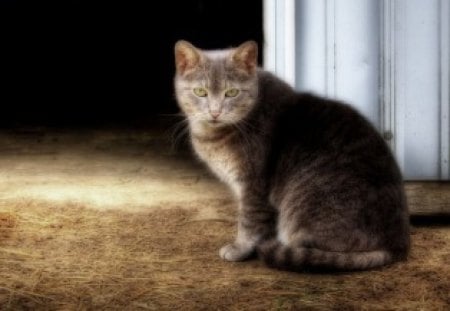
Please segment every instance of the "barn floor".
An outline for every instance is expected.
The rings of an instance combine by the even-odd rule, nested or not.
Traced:
[[[232,239],[235,227],[235,205],[228,191],[189,156],[189,152],[171,148],[164,135],[154,130],[49,130],[34,128],[23,130],[2,130],[0,134],[0,310],[287,310],[450,310],[450,227],[445,225],[415,226],[412,232],[413,249],[408,262],[369,272],[324,274],[299,274],[270,270],[256,260],[240,263],[223,262],[218,256],[218,249]]]

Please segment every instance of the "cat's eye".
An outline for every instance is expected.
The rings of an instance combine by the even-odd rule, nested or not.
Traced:
[[[239,94],[239,90],[235,88],[230,88],[232,89],[228,89],[225,93],[225,96],[228,97],[235,97]]]
[[[198,96],[199,97],[206,97],[208,94],[207,90],[205,88],[199,87],[198,88],[194,88],[193,90],[194,94]]]

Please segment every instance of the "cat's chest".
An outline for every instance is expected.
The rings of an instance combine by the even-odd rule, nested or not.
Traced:
[[[195,151],[200,158],[207,164],[217,177],[227,184],[237,196],[240,196],[242,186],[240,181],[243,170],[243,162],[242,156],[236,146],[232,146],[229,141],[225,140],[209,141],[204,141],[193,139],[192,143]]]

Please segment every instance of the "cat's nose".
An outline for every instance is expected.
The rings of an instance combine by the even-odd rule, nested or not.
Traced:
[[[215,119],[216,119],[220,116],[221,112],[222,111],[217,110],[213,110],[209,112],[211,116]]]

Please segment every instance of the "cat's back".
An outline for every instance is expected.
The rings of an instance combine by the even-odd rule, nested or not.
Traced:
[[[359,113],[353,108],[346,104],[307,93],[296,93],[290,104],[285,105],[276,118],[277,130],[279,135],[288,139],[297,140],[301,139],[303,143],[307,143],[316,147],[334,147],[338,148],[350,142],[360,138],[369,139],[374,143],[384,145],[384,143],[379,135],[370,123]]]
[[[365,178],[369,178],[375,182],[401,182],[401,176],[394,159],[387,145],[374,127],[359,113],[347,104],[306,93],[293,93],[290,102],[284,105],[277,115],[274,128],[272,156],[276,158],[274,162],[281,163],[284,168],[294,167],[298,168],[310,165],[317,165],[317,170],[336,172],[345,172]]]
[[[259,73],[259,86],[261,93],[260,95],[263,111],[269,111],[268,115],[272,115],[273,128],[276,134],[274,138],[286,141],[299,142],[300,139],[303,143],[313,144],[317,147],[328,145],[331,142],[333,146],[345,143],[359,137],[373,140],[377,145],[384,147],[384,143],[380,136],[373,127],[363,116],[350,106],[344,103],[334,100],[322,97],[309,93],[300,93],[296,92],[287,84],[269,72],[261,70]]]

